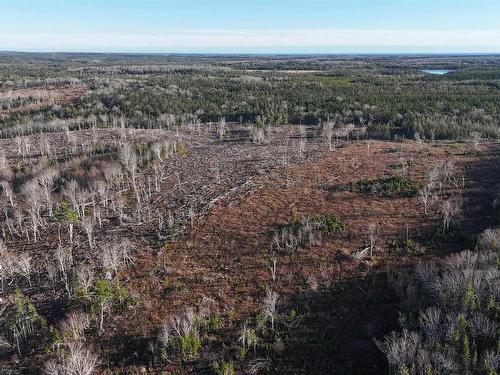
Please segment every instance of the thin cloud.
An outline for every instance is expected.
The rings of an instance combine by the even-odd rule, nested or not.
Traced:
[[[238,48],[302,46],[306,47],[337,46],[342,47],[353,46],[406,46],[449,47],[472,46],[500,50],[500,30],[370,30],[336,29],[297,30],[285,29],[255,30],[232,30],[214,29],[198,30],[177,30],[167,34],[125,34],[85,33],[71,34],[39,33],[33,34],[11,33],[0,33],[0,49],[6,50],[53,49],[65,50],[88,49],[144,48],[155,49],[164,49],[210,47],[219,47]]]

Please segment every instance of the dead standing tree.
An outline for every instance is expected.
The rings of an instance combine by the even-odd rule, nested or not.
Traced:
[[[442,226],[443,232],[445,232],[449,231],[451,224],[458,213],[459,211],[459,203],[451,199],[444,201],[441,207],[442,219]]]
[[[480,145],[482,140],[482,134],[476,131],[474,131],[470,133],[470,139],[473,146],[474,150],[478,151],[480,149]]]
[[[41,213],[44,196],[42,189],[36,181],[32,180],[25,184],[22,190],[27,202],[29,209],[29,215],[31,220],[33,237],[34,242],[36,242],[38,238],[39,233],[39,229],[42,225]]]
[[[4,151],[0,151],[0,177],[9,180],[12,178],[13,173],[11,169],[5,153]]]
[[[136,196],[137,204],[141,203],[140,202],[140,193],[138,187],[137,181],[138,173],[138,162],[137,155],[133,147],[128,143],[124,143],[120,149],[120,160],[123,166],[127,172],[130,178],[131,183]]]
[[[225,118],[222,118],[216,125],[216,130],[218,139],[221,140],[223,139],[227,129],[227,126]]]
[[[25,253],[18,255],[17,264],[17,272],[22,276],[26,278],[30,287],[32,287],[31,276],[32,271],[33,269],[32,258],[28,255]]]
[[[70,180],[66,185],[62,192],[62,195],[69,200],[69,201],[73,207],[73,209],[77,211],[78,212],[78,216],[80,216],[79,210],[78,209],[77,192],[79,188],[78,183],[74,180]]]
[[[87,239],[89,246],[90,249],[93,249],[95,244],[94,237],[94,229],[95,223],[94,219],[89,217],[85,217],[82,221],[81,223],[83,228],[84,229],[87,236]]]
[[[108,203],[109,199],[109,190],[108,186],[106,182],[99,180],[101,181],[95,181],[92,186],[93,198],[94,198],[93,205],[95,210],[96,205],[99,204],[104,207],[105,210],[107,210]]]
[[[379,231],[378,226],[374,223],[369,223],[366,229],[367,237],[369,245],[370,255],[372,255],[376,247],[379,240]]]
[[[271,326],[271,328],[274,332],[275,325],[275,321],[277,314],[277,302],[279,297],[277,293],[273,291],[269,290],[266,292],[266,296],[263,302],[263,309],[262,311],[265,317],[270,320]]]
[[[124,240],[123,242],[119,243],[114,243],[105,246],[102,250],[101,260],[102,266],[106,274],[106,278],[110,280],[114,279],[119,270],[124,266],[133,263],[131,255],[132,246],[128,240]]]
[[[44,192],[46,204],[49,212],[49,216],[52,216],[53,212],[53,206],[51,197],[54,179],[57,177],[58,173],[55,169],[50,168],[44,171],[38,175],[37,179],[38,183],[42,186]]]
[[[332,151],[332,141],[334,125],[334,122],[330,121],[327,121],[327,122],[323,124],[322,131],[322,136],[326,144],[328,145],[329,151]]]
[[[65,287],[65,288],[69,298],[72,294],[71,273],[73,265],[73,256],[71,248],[67,247],[58,247],[54,253],[54,257],[57,263],[58,270],[60,274],[61,280]]]
[[[11,207],[14,208],[14,195],[13,191],[9,182],[5,181],[0,181],[0,191],[7,199],[8,200]]]
[[[433,191],[432,187],[428,184],[427,183],[419,192],[419,200],[422,204],[424,208],[424,212],[426,216],[428,213],[428,208],[432,201],[433,202],[436,198],[436,196]]]
[[[67,350],[61,351],[58,356],[58,360],[51,360],[44,365],[44,373],[48,375],[90,375],[94,373],[99,365],[100,361],[98,356],[85,347],[81,342],[75,341],[67,344]]]
[[[84,296],[88,296],[94,282],[95,276],[94,270],[91,265],[80,265],[77,271],[76,277],[78,286],[82,292]]]
[[[59,225],[64,224],[68,224],[68,231],[70,244],[73,244],[73,240],[74,226],[78,221],[78,213],[71,208],[67,203],[64,203],[56,210],[55,217],[59,224]],[[61,239],[59,234],[59,242],[62,243]]]

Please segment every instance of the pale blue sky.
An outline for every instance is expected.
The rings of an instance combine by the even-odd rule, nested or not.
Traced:
[[[500,52],[500,0],[252,0],[0,0],[0,50],[95,51],[188,52],[421,52]]]

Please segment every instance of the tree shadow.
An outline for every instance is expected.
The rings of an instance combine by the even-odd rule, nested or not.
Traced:
[[[288,308],[293,309],[303,317],[300,325],[290,331],[286,341],[286,349],[278,359],[279,374],[378,374],[387,372],[387,363],[383,354],[376,346],[373,339],[381,339],[392,330],[397,329],[398,313],[399,304],[388,285],[386,272],[374,270],[366,276],[347,280],[322,290],[305,292],[291,298]]]

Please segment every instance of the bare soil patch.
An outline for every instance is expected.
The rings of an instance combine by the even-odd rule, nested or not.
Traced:
[[[421,259],[439,256],[453,251],[457,244],[449,244],[439,248],[429,247],[425,240],[440,218],[437,211],[426,217],[417,198],[398,194],[388,197],[344,191],[336,191],[335,187],[358,179],[375,179],[394,174],[394,166],[404,160],[411,160],[407,178],[421,180],[435,163],[444,159],[453,159],[464,179],[467,205],[475,205],[488,197],[475,195],[475,189],[485,190],[484,184],[498,183],[499,174],[488,173],[488,182],[476,168],[492,168],[498,171],[498,163],[486,161],[487,167],[467,144],[430,144],[378,142],[360,142],[347,145],[332,152],[322,152],[303,162],[290,164],[285,167],[273,170],[253,180],[252,189],[244,194],[236,194],[221,200],[187,233],[186,238],[166,244],[161,250],[147,251],[139,256],[137,264],[125,277],[127,284],[143,298],[136,309],[116,319],[116,324],[122,334],[154,337],[159,326],[166,317],[208,300],[217,311],[234,316],[241,321],[258,313],[266,288],[270,286],[279,293],[284,304],[303,299],[314,282],[319,289],[337,286],[332,305],[322,302],[333,309],[328,315],[333,320],[332,335],[343,327],[343,316],[351,315],[367,319],[366,325],[374,325],[372,336],[361,329],[360,334],[367,336],[358,343],[356,334],[349,342],[353,345],[368,345],[373,353],[371,338],[388,329],[381,323],[386,313],[396,314],[397,308],[393,301],[377,306],[377,313],[367,313],[365,309],[354,308],[352,299],[346,300],[346,292],[350,291],[347,280],[367,278],[373,270],[412,264]],[[348,229],[345,233],[324,239],[321,245],[301,250],[290,256],[279,256],[276,282],[272,281],[268,266],[273,233],[282,225],[289,222],[294,218],[327,213],[333,213],[344,221]],[[373,222],[379,226],[381,241],[375,254],[358,261],[347,260],[340,271],[337,255],[340,250],[348,256],[366,246],[366,225]],[[392,254],[389,249],[390,241],[408,237],[417,243],[423,251],[413,254]],[[468,212],[463,229],[465,233],[477,233],[478,225],[486,226],[479,211]],[[354,294],[374,300],[383,281],[365,281],[379,285],[371,290],[363,291],[363,285]],[[382,361],[378,355],[379,363],[373,368],[378,371]]]
[[[58,105],[69,103],[75,100],[85,93],[88,89],[88,87],[83,85],[77,86],[67,85],[69,86],[49,86],[42,88],[36,88],[16,89],[8,91],[4,91],[0,92],[0,102],[5,99],[12,99],[13,103],[10,108],[2,109],[0,107],[0,114],[6,114],[15,112],[34,111],[49,107],[58,104]]]

